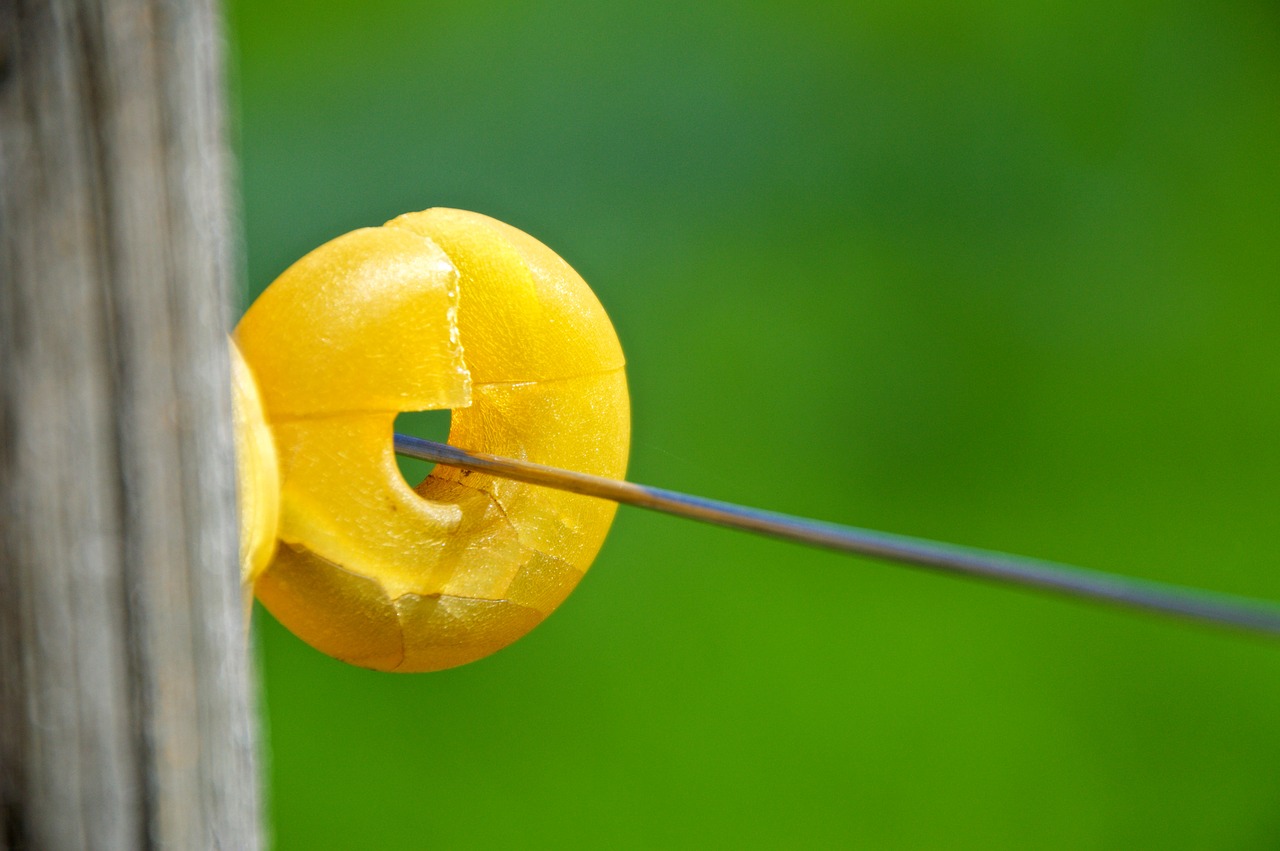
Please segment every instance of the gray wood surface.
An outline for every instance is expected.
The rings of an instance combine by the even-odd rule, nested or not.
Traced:
[[[240,621],[226,341],[233,265],[224,121],[221,22],[212,0],[0,0],[0,670],[0,848],[253,849],[260,845],[251,673]]]

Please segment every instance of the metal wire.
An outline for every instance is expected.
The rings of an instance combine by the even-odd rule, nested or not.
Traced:
[[[444,444],[396,433],[395,452],[408,457],[591,496],[723,526],[833,550],[1016,585],[1199,621],[1280,636],[1280,604],[1082,568],[1070,565],[808,519],[502,457],[474,453]]]

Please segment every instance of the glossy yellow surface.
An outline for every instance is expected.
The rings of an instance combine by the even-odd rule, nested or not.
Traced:
[[[237,470],[237,497],[239,513],[240,564],[242,584],[248,591],[271,559],[275,549],[279,525],[280,481],[277,457],[271,432],[267,424],[258,386],[238,347],[231,341],[230,348],[232,370],[233,416]]]
[[[457,210],[437,209],[399,217],[382,227],[353,231],[314,250],[279,277],[252,306],[237,329],[237,340],[257,377],[280,457],[282,475],[280,547],[255,584],[258,597],[279,620],[315,647],[346,662],[382,670],[425,671],[451,667],[486,656],[526,634],[567,596],[592,562],[605,537],[617,507],[604,501],[440,467],[414,490],[400,476],[390,443],[394,419],[401,411],[452,408],[450,444],[616,478],[624,477],[629,440],[629,408],[621,350],[608,317],[586,284],[562,259],[530,236],[490,218]]]

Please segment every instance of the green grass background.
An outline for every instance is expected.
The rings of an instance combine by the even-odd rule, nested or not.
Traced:
[[[1280,599],[1280,10],[1274,2],[765,3],[239,0],[230,6],[249,297],[310,248],[345,231],[436,204],[480,210],[530,231],[575,264],[611,313],[628,354],[634,411],[633,479],[769,508]],[[1280,649],[1273,643],[811,551],[624,508],[594,569],[567,604],[528,638],[486,661],[442,674],[398,676],[359,671],[315,653],[259,612],[271,825],[278,849],[865,847],[869,848],[1280,849]]]

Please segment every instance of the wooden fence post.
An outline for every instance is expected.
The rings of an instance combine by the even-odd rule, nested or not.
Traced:
[[[230,223],[220,13],[214,0],[0,0],[0,849],[156,848],[253,850],[261,845],[251,679],[239,609],[226,335],[234,269]]]

